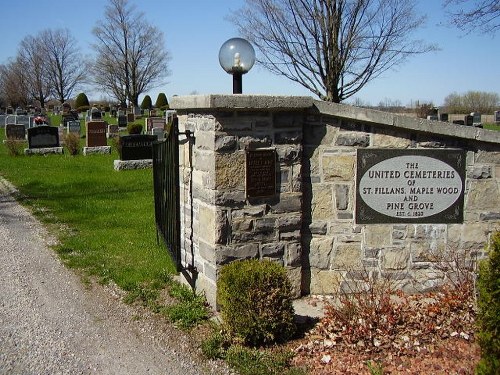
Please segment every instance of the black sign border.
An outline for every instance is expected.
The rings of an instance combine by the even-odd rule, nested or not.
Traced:
[[[357,149],[356,195],[356,199],[355,220],[356,224],[410,224],[414,223],[423,224],[440,224],[463,223],[463,218],[466,174],[466,151],[461,149]],[[361,196],[358,188],[362,177],[371,167],[385,160],[402,156],[414,156],[430,157],[441,161],[447,164],[456,170],[460,177],[462,182],[462,191],[459,197],[455,203],[446,209],[436,214],[421,218],[397,218],[383,214],[373,209],[364,202]]]

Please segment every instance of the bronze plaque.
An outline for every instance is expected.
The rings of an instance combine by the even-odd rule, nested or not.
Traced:
[[[276,151],[273,149],[263,149],[259,150],[246,150],[246,198],[268,197],[276,195]]]

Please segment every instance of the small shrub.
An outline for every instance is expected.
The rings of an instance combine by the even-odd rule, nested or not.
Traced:
[[[141,134],[142,132],[143,126],[144,125],[135,123],[131,123],[127,125],[127,130],[129,134]]]
[[[218,283],[217,298],[220,305],[221,313],[229,332],[241,339],[247,344],[255,345],[271,343],[277,341],[283,341],[291,337],[295,330],[294,319],[294,313],[291,295],[291,285],[287,277],[285,269],[276,263],[269,261],[246,260],[230,263],[222,268]]]
[[[76,155],[79,153],[80,145],[80,138],[78,134],[74,133],[68,133],[64,135],[64,142],[68,151],[70,155]]]
[[[25,143],[24,141],[14,140],[10,139],[5,141],[5,146],[7,147],[8,153],[11,156],[18,156],[22,154],[26,144]]]
[[[479,309],[477,319],[479,327],[478,340],[481,350],[481,359],[476,370],[478,374],[500,374],[500,232],[496,232],[492,237],[488,249],[488,258],[480,263],[478,282],[477,283],[479,295],[478,296],[478,307]]]

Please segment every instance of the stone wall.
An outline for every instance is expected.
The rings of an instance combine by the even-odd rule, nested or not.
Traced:
[[[232,95],[174,97],[170,106],[178,112],[180,132],[188,130],[195,134],[191,141],[180,139],[182,262],[186,269],[183,277],[200,291],[204,291],[210,303],[215,304],[217,274],[221,266],[233,260],[249,258],[272,259],[286,266],[296,294],[331,294],[354,288],[367,274],[400,280],[402,289],[423,290],[437,285],[454,274],[446,270],[447,260],[460,258],[467,267],[475,256],[481,256],[486,242],[493,231],[500,228],[500,133],[479,129],[394,115],[387,113],[315,101],[307,97],[288,97]],[[467,151],[467,170],[464,224],[355,224],[356,154],[359,148],[407,149],[412,148],[459,148]],[[276,149],[277,161],[276,166],[277,192],[273,198],[248,199],[245,192],[245,149]]]
[[[416,119],[339,105],[317,102],[307,111],[304,128],[304,162],[303,179],[304,183],[303,270],[303,294],[332,294],[357,288],[360,281],[369,275],[398,281],[401,288],[410,291],[420,291],[428,289],[454,278],[472,264],[474,259],[483,255],[484,246],[492,232],[500,227],[500,133],[438,122]],[[467,150],[466,186],[463,224],[375,224],[359,225],[355,223],[356,169],[356,153],[359,148],[416,149],[455,148]]]

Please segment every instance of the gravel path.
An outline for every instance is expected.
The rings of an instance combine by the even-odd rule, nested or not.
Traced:
[[[0,374],[172,374],[224,374],[229,372],[222,364],[203,361],[197,356],[189,338],[163,320],[137,308],[122,303],[118,292],[110,286],[85,286],[74,272],[66,268],[49,247],[52,240],[42,226],[30,213],[11,198],[12,187],[0,177]]]

